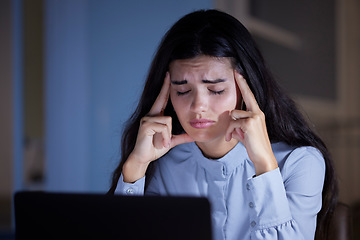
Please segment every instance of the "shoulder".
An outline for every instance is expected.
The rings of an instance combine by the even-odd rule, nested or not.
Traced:
[[[283,143],[279,143],[274,148],[274,154],[276,158],[278,154],[278,160],[279,166],[285,185],[292,186],[299,186],[299,182],[301,186],[306,186],[310,190],[309,186],[313,186],[313,189],[321,189],[324,181],[325,173],[325,161],[323,156],[319,150],[315,148],[310,146],[296,147],[292,147],[288,145]]]
[[[194,143],[184,143],[173,148],[166,154],[164,156],[157,160],[157,165],[175,165],[182,164],[190,162],[191,159],[195,150]]]
[[[309,164],[309,162],[313,162],[317,164],[322,165],[325,167],[325,162],[323,156],[319,150],[317,148],[310,146],[294,147],[282,142],[272,144],[273,151],[276,158],[278,162],[279,166],[298,165]]]

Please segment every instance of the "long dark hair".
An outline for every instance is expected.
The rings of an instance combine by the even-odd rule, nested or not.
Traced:
[[[324,143],[311,129],[298,110],[294,102],[281,90],[268,69],[262,56],[249,32],[237,19],[225,13],[215,10],[201,10],[186,15],[173,25],[163,38],[152,62],[141,98],[135,111],[128,121],[123,133],[121,145],[121,160],[113,175],[111,188],[108,193],[113,193],[116,188],[124,163],[134,148],[141,118],[147,114],[159,93],[163,83],[165,75],[171,62],[177,59],[189,59],[201,55],[217,57],[227,57],[232,59],[233,66],[247,81],[255,97],[260,108],[265,114],[268,133],[271,142],[277,142],[281,141],[295,147],[306,146],[312,146],[320,150],[325,160],[326,168],[322,202],[322,208],[317,217],[317,227],[316,238],[326,236],[328,224],[334,210],[337,200],[337,184],[332,161],[329,153]],[[183,130],[169,100],[168,105],[165,110],[165,115],[171,116],[173,120],[173,134],[180,134]],[[146,173],[146,188],[153,170],[153,166],[151,163]]]

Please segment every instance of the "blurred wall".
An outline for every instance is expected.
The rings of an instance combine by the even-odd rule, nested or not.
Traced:
[[[17,172],[15,169],[17,165],[16,159],[18,159],[21,153],[21,149],[17,148],[22,144],[17,144],[16,140],[22,127],[19,120],[21,116],[20,112],[21,108],[21,89],[18,83],[19,78],[21,75],[21,71],[14,71],[16,67],[21,65],[20,59],[15,57],[18,52],[17,46],[19,33],[16,29],[19,25],[19,16],[21,11],[16,11],[18,6],[18,1],[4,0],[0,2],[0,115],[0,203],[0,236],[2,236],[3,229],[11,228],[11,206],[12,194],[17,184]],[[21,172],[21,167],[19,167],[18,172]]]
[[[2,136],[0,139],[0,177],[1,175],[0,184],[0,197],[7,196],[12,193],[12,165],[13,151],[12,147],[13,133],[12,129],[13,125],[13,103],[12,94],[13,90],[12,71],[11,53],[12,46],[11,15],[11,5],[10,1],[0,1],[0,54],[0,107],[1,111],[0,124],[0,133]]]
[[[178,1],[160,0],[153,1],[83,0],[46,0],[44,6],[44,18],[45,56],[44,60],[45,78],[45,158],[46,162],[45,189],[53,191],[106,191],[109,186],[111,174],[118,162],[120,138],[123,124],[134,109],[136,101],[139,97],[151,59],[161,38],[167,29],[181,16],[196,9],[212,7],[212,2],[208,0],[183,0],[180,5]]]

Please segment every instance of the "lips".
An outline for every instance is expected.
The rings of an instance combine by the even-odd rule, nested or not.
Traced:
[[[207,128],[211,126],[215,123],[215,121],[206,119],[195,119],[190,121],[190,125],[195,128],[199,129],[203,128]]]

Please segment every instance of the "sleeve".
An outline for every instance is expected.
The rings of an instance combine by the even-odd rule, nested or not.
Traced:
[[[145,195],[150,196],[165,196],[169,195],[169,192],[164,183],[164,179],[160,173],[160,169],[159,165],[154,165],[156,166],[155,169],[153,176],[152,176],[149,184],[145,192]],[[158,162],[155,163],[158,164]]]
[[[159,179],[159,173],[156,168],[154,175],[151,178],[150,182],[145,192],[145,180],[146,176],[140,179],[133,183],[127,183],[123,181],[123,175],[120,176],[117,186],[115,190],[115,194],[124,195],[142,196],[145,195],[150,196],[167,195],[167,193],[166,189],[164,185],[161,181],[157,180]]]
[[[115,190],[115,194],[124,195],[136,195],[140,196],[144,195],[145,180],[145,176],[142,178],[133,183],[127,183],[123,181],[123,176],[121,173],[121,175],[118,182],[117,187]]]
[[[300,148],[294,150],[289,156],[281,171],[279,168],[256,177],[248,179],[246,187],[248,192],[247,199],[249,203],[250,213],[251,239],[265,239],[269,240],[276,239],[291,239],[295,240],[300,239],[314,239],[316,227],[316,217],[321,208],[322,198],[322,190],[325,172],[325,164],[322,155],[314,148]]]

